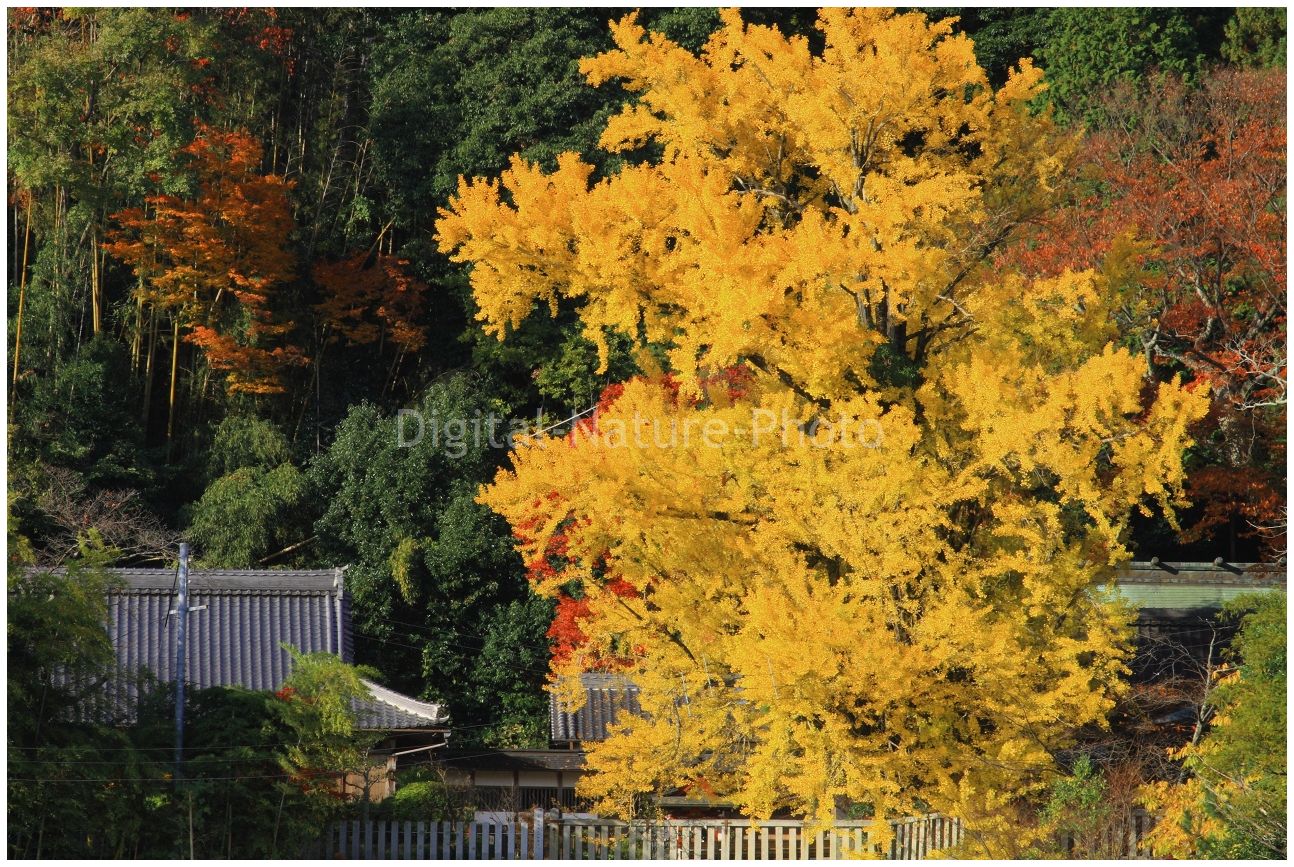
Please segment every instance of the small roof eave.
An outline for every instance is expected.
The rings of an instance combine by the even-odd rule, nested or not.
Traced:
[[[363,683],[370,691],[373,697],[373,702],[388,706],[398,711],[400,715],[421,720],[422,726],[400,725],[399,729],[440,729],[449,723],[449,717],[445,708],[439,704],[424,702],[402,694],[369,680],[365,679]]]

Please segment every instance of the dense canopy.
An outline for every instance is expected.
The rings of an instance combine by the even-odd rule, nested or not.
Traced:
[[[681,788],[716,792],[763,817],[786,807],[828,821],[843,798],[887,815],[930,807],[987,822],[1005,797],[1038,783],[1075,726],[1103,721],[1121,674],[1126,616],[1098,588],[1124,558],[1128,517],[1153,505],[1171,516],[1181,493],[1189,426],[1207,411],[1207,393],[1171,380],[1146,389],[1141,359],[1113,343],[1106,277],[1088,270],[1035,279],[993,267],[989,257],[1050,202],[1073,141],[1030,105],[1041,92],[1041,73],[1026,62],[993,92],[966,38],[917,14],[829,10],[820,15],[824,52],[728,13],[699,58],[627,19],[614,27],[617,49],[582,64],[594,83],[621,77],[639,101],[609,121],[601,144],[616,151],[656,142],[662,155],[590,182],[592,167],[563,154],[554,173],[517,159],[497,182],[464,182],[437,225],[443,250],[472,266],[472,284],[486,329],[505,336],[536,306],[574,297],[591,341],[613,330],[663,354],[672,373],[634,379],[568,438],[537,439],[520,448],[482,498],[509,518],[530,561],[546,559],[558,534],[564,562],[536,586],[557,597],[579,582],[585,642],[558,673],[604,664],[630,673],[646,713],[589,754],[595,773],[584,789],[605,809],[629,813],[635,795]]]

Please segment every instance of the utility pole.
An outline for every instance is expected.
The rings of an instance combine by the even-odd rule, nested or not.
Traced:
[[[189,544],[182,541],[179,546],[178,595],[176,608],[174,612],[177,616],[175,672],[175,762],[174,779],[178,788],[182,778],[183,766],[183,751],[187,631],[188,599],[188,570]]]
[[[182,541],[179,545],[179,562],[177,578],[178,594],[175,608],[168,613],[177,616],[175,667],[175,728],[174,781],[178,795],[181,790],[183,775],[184,718],[186,683],[187,629],[188,613],[205,609],[206,605],[190,606],[188,602],[189,544]],[[191,789],[187,794],[189,835],[189,859],[194,860],[193,795]]]

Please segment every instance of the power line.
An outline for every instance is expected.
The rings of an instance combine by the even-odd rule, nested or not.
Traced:
[[[269,744],[220,744],[184,747],[185,752],[190,754],[188,761],[211,761],[211,757],[204,757],[202,753],[219,750],[249,749],[256,750],[272,750],[295,747],[329,746],[331,742],[319,741],[308,741],[300,743],[286,743],[279,747]],[[113,752],[144,752],[173,751],[173,746],[107,746],[103,747],[47,746],[28,746],[10,745],[8,749],[25,751],[81,749],[96,753]],[[44,758],[31,758],[27,761],[51,764],[116,764],[124,760],[91,760]],[[502,724],[513,720],[497,719],[486,722],[462,725],[450,724],[450,732],[484,728]],[[277,757],[279,752],[255,754],[237,759],[226,759],[231,763],[235,761]]]
[[[30,778],[8,777],[9,782],[56,783],[60,782],[69,783],[77,782],[86,783],[116,782],[157,783],[172,784],[174,780],[162,778],[130,777],[61,778],[44,777],[40,778]],[[234,775],[214,777],[206,776],[196,778],[194,782],[215,781],[229,781],[253,779],[282,779],[300,777],[301,773],[283,773],[281,774],[246,775]],[[454,756],[455,761],[488,757],[507,750],[492,750],[480,753]],[[345,771],[335,771],[328,774],[339,774]]]
[[[363,637],[368,640],[412,650],[421,651],[426,648],[378,636],[372,633],[353,629],[353,633]],[[548,668],[542,669],[521,665],[513,665],[512,668],[529,673],[547,676],[549,672]],[[445,642],[452,646],[457,646],[461,649],[480,652],[484,648],[476,648],[465,645],[459,645],[454,642]]]
[[[122,751],[127,752],[162,751],[173,751],[174,746],[143,746],[137,747],[123,746],[121,747],[83,747],[95,752]],[[193,751],[229,749],[271,749],[274,745],[262,744],[243,745],[217,745],[185,747],[186,752]],[[10,750],[55,750],[74,749],[78,747],[52,746],[27,747],[21,746],[9,746]],[[330,745],[327,741],[306,741],[308,742],[285,744],[285,746],[321,746]]]
[[[126,759],[104,759],[94,760],[43,758],[28,759],[33,763],[67,765],[118,765],[126,763]],[[279,757],[279,753],[265,753],[263,754],[251,755],[238,759],[221,759],[220,761],[231,764],[241,760],[256,761]],[[205,760],[201,755],[197,757],[190,757],[190,761],[201,762]],[[158,762],[158,759],[145,758],[143,762]],[[172,750],[172,746],[165,749]]]
[[[117,782],[144,783],[161,783],[169,786],[174,784],[174,779],[160,778],[132,777],[63,778],[52,777],[34,778],[23,778],[9,777],[8,782],[59,783],[94,783]],[[201,777],[196,781],[227,781],[257,779],[283,779],[301,776],[297,774],[285,774],[266,775],[240,775],[217,777]]]
[[[442,633],[448,633],[465,640],[477,637],[479,633],[461,631],[450,626],[432,626],[424,624],[420,624],[383,617],[384,622],[402,626],[432,635],[438,635]],[[466,641],[463,646],[475,650],[483,650],[487,646],[485,642],[477,643]]]

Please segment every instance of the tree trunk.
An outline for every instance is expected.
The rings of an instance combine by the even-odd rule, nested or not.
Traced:
[[[140,416],[142,426],[146,431],[151,413],[151,406],[154,371],[155,346],[157,338],[157,313],[156,308],[150,308],[148,348],[145,360],[143,404]]]
[[[12,362],[13,366],[12,376],[13,390],[10,403],[16,402],[19,372],[21,344],[25,301],[25,289],[27,277],[29,247],[32,217],[32,204],[29,199],[27,210],[21,266],[20,289],[15,328],[15,342]]]
[[[96,229],[91,229],[89,250],[91,270],[90,277],[90,287],[92,311],[92,334],[97,336],[100,332],[102,327],[102,317],[100,291],[101,278],[99,270],[99,260],[97,246],[97,233]]]
[[[277,809],[272,839],[271,858],[277,858],[277,842],[283,809],[286,798],[286,791],[281,793],[280,802]]]
[[[143,312],[143,296],[139,293],[137,300],[135,321],[131,344],[131,367],[132,373],[138,373],[142,346]]]
[[[168,445],[168,457],[171,451],[174,429],[178,360],[179,333],[180,329],[179,311],[173,315],[173,334],[169,388],[167,428],[166,438]]]

